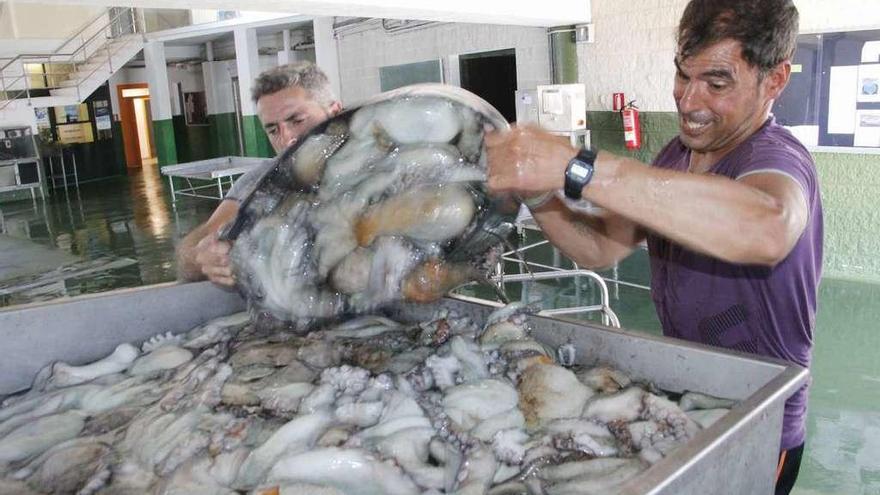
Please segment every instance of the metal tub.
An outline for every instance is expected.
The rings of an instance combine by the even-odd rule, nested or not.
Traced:
[[[731,412],[683,446],[629,482],[620,491],[625,494],[770,494],[773,488],[785,400],[807,381],[807,370],[782,362],[639,333],[536,316],[530,319],[536,338],[552,346],[570,343],[577,349],[577,362],[588,365],[602,363],[615,366],[635,378],[650,379],[661,388],[675,393],[690,390],[741,400]],[[139,342],[160,332],[181,333],[211,318],[242,310],[245,304],[238,296],[205,283],[164,284],[0,310],[0,396],[28,388],[37,370],[58,359],[79,365],[103,357],[121,342]],[[403,320],[425,319],[439,306],[481,318],[495,308],[464,297],[448,298],[435,305],[400,305],[389,316]]]

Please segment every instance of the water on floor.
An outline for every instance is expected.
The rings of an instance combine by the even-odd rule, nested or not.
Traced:
[[[174,247],[176,240],[210,215],[216,203],[193,199],[177,211],[173,209],[164,184],[156,169],[149,168],[142,171],[133,171],[130,176],[83,184],[78,188],[58,189],[44,202],[23,201],[0,204],[0,246],[20,245],[25,242],[31,246],[28,257],[11,260],[0,259],[0,267],[6,260],[23,267],[6,278],[0,269],[0,306],[16,304],[87,293],[173,281],[176,277]],[[52,251],[66,258],[60,265],[45,254]]]
[[[79,190],[58,191],[44,203],[23,202],[0,204],[0,306],[170,281],[176,279],[174,245],[180,237],[208,217],[217,203],[209,200],[186,199],[173,209],[166,186],[154,168],[122,178],[82,185]],[[820,287],[820,309],[817,321],[807,447],[795,495],[835,494],[874,495],[880,493],[880,369],[876,353],[880,346],[877,324],[880,320],[880,286],[826,279]],[[506,290],[511,299],[523,299],[547,308],[596,305],[599,301],[599,292],[589,279],[576,278],[558,282],[507,283]],[[613,283],[609,284],[610,305],[626,328],[654,333],[661,330],[647,290]],[[620,265],[617,271],[603,274],[638,286],[647,284],[647,256],[640,250]],[[545,263],[561,262],[546,245],[529,254],[529,259]],[[477,287],[467,287],[460,292],[490,298],[493,292]],[[530,231],[524,241],[529,244],[537,239]],[[597,320],[600,313],[592,313],[582,318]]]

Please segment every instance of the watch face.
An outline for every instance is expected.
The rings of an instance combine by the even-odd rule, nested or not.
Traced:
[[[583,179],[587,177],[589,173],[588,167],[583,164],[576,161],[572,163],[570,171],[573,176],[578,179]]]

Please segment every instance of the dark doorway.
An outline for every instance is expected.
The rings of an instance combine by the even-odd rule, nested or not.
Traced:
[[[515,49],[510,49],[463,55],[459,55],[461,87],[478,95],[494,106],[505,118],[509,122],[516,121],[515,100],[515,92],[517,88]]]

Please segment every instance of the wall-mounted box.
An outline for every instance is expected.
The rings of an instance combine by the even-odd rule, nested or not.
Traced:
[[[582,130],[586,128],[586,109],[585,84],[560,84],[558,85],[538,85],[537,90],[538,112],[538,123],[545,129],[551,131],[564,132]]]

